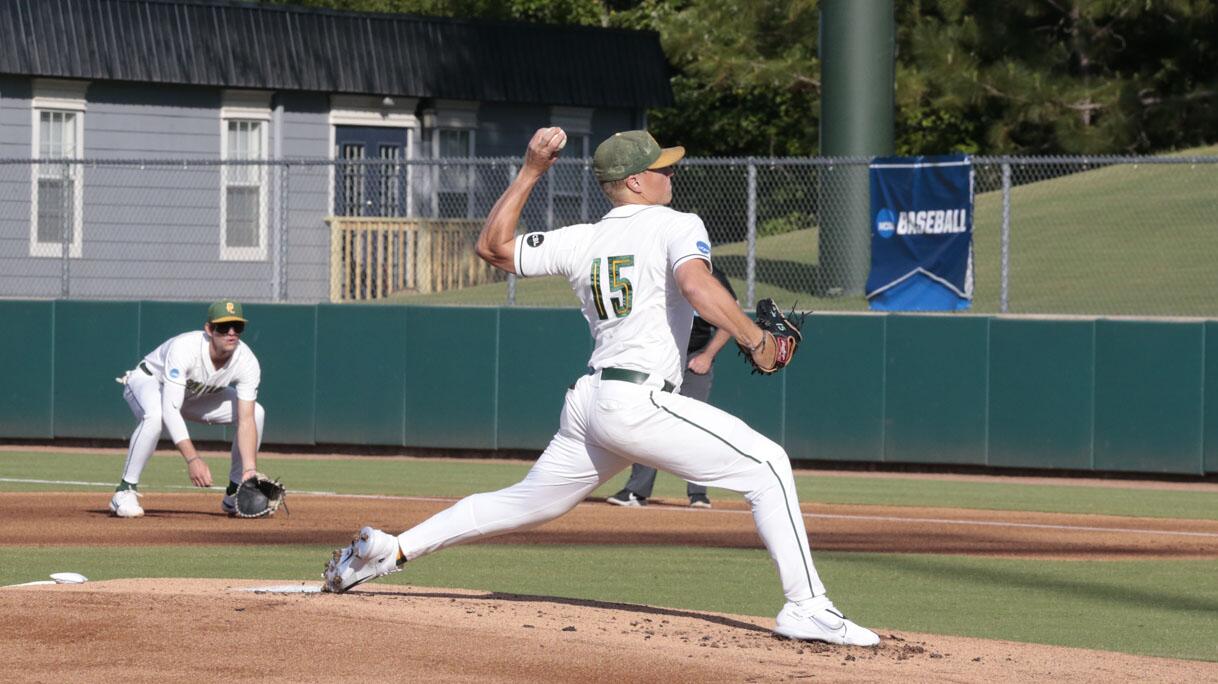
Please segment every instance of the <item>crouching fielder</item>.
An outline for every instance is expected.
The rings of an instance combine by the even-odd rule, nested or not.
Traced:
[[[788,456],[782,448],[727,412],[675,392],[681,385],[693,311],[737,340],[763,371],[780,367],[775,335],[758,327],[710,272],[710,240],[699,216],[669,209],[675,165],[685,155],[682,147],[662,149],[645,130],[616,133],[597,147],[593,171],[613,207],[597,224],[579,224],[545,233],[515,234],[521,212],[535,184],[552,165],[567,136],[559,128],[537,130],[529,144],[522,169],[491,211],[478,242],[477,254],[497,268],[523,276],[564,275],[578,297],[595,342],[588,370],[567,392],[559,430],[523,481],[500,491],[472,495],[396,537],[365,526],[350,547],[335,551],[324,573],[326,591],[339,592],[397,570],[400,564],[453,545],[540,525],[565,513],[632,462],[664,470],[695,484],[740,491],[750,504],[757,530],[777,567],[786,603],[777,616],[776,633],[787,637],[863,646],[879,644],[877,634],[848,620],[833,606],[813,564]]]
[[[256,355],[240,338],[246,323],[241,304],[227,299],[210,305],[203,329],[182,333],[162,343],[119,381],[125,384],[123,395],[138,423],[132,434],[121,480],[110,502],[110,511],[117,517],[130,518],[144,516],[137,487],[143,469],[155,450],[163,427],[185,460],[191,482],[197,487],[211,487],[213,478],[206,462],[199,456],[189,436],[185,420],[206,424],[236,424],[227,491],[221,502],[221,509],[232,516],[236,511],[234,495],[243,480],[254,477],[263,430],[265,411],[256,401],[261,371]]]

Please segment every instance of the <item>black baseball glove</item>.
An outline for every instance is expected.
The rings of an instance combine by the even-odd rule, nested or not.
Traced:
[[[756,322],[763,332],[762,341],[755,347],[750,349],[740,345],[740,350],[752,366],[754,373],[772,374],[790,363],[802,338],[799,328],[805,316],[800,315],[798,324],[792,321],[793,311],[789,317],[782,313],[772,299],[766,298],[758,302],[756,312]]]
[[[272,515],[285,502],[286,490],[280,481],[271,479],[261,473],[256,472],[253,476],[243,481],[235,494],[235,509],[234,513],[237,517],[254,518]]]

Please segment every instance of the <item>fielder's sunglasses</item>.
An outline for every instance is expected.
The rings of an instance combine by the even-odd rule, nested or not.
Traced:
[[[226,322],[216,323],[212,324],[215,332],[222,335],[227,335],[231,330],[238,334],[242,334],[246,323],[238,321],[228,321]]]
[[[647,169],[647,171],[670,177],[674,175],[676,170],[675,164],[670,166],[654,169]]]

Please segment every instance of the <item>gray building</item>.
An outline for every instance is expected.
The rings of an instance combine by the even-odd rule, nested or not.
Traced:
[[[209,0],[0,0],[0,137],[0,296],[112,299],[204,299],[228,295],[250,300],[307,302],[346,298],[375,286],[369,267],[403,287],[437,288],[418,280],[434,268],[419,261],[440,247],[439,234],[471,227],[484,214],[513,170],[509,162],[489,163],[488,158],[519,157],[533,129],[561,124],[571,136],[567,156],[588,155],[596,142],[613,131],[643,126],[646,108],[671,104],[668,69],[655,33],[355,13]],[[586,174],[573,173],[570,182],[549,182],[537,215],[565,219],[588,216]],[[383,237],[357,236],[374,223],[387,231]]]

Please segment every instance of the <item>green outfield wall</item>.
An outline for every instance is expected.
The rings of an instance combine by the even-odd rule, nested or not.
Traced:
[[[783,373],[767,377],[752,375],[730,347],[718,361],[711,400],[785,446],[793,459],[1189,474],[1218,473],[1218,322],[1088,319],[1048,320],[1016,317],[840,314],[809,317],[799,360]],[[544,448],[555,430],[566,387],[583,372],[591,347],[586,325],[575,309],[250,304],[245,341],[257,352],[264,373],[259,401],[268,409],[265,442],[288,445],[365,445],[487,450]],[[0,391],[0,438],[41,439],[69,438],[126,439],[134,421],[114,380],[169,336],[201,326],[205,307],[197,303],[49,301],[0,301],[0,351],[10,368]],[[191,426],[198,440],[229,438],[223,426]]]

